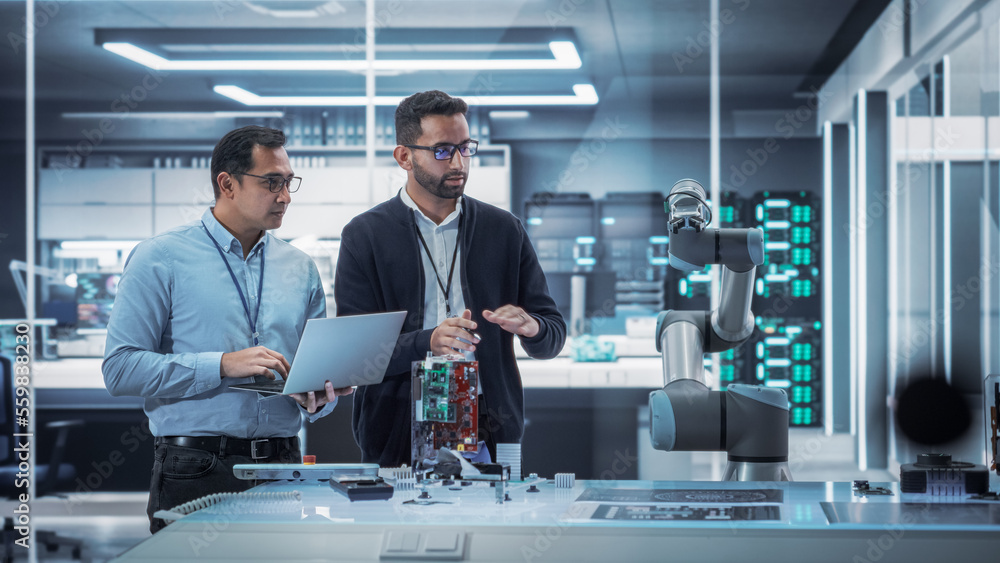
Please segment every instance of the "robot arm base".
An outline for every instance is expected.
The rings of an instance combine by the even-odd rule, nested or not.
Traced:
[[[650,438],[654,448],[666,451],[727,451],[730,459],[723,480],[784,481],[792,480],[788,462],[788,398],[782,390],[747,385],[731,384],[726,392],[712,391],[701,382],[682,378],[671,382],[662,389],[650,394]]]
[[[730,458],[727,464],[722,481],[756,481],[779,482],[793,481],[787,461],[773,462],[743,461],[735,461]]]

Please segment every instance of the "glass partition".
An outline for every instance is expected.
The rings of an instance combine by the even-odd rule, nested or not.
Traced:
[[[890,309],[892,350],[890,361],[890,397],[895,397],[913,380],[925,377],[943,378],[967,398],[974,420],[981,421],[982,378],[998,369],[998,273],[1000,262],[997,203],[997,117],[998,113],[997,78],[1000,67],[997,51],[997,22],[973,30],[946,53],[920,66],[927,74],[903,78],[895,89],[905,91],[896,101],[892,132],[892,150],[896,177],[891,196],[890,268],[893,273]],[[973,431],[949,447],[958,459],[983,462],[978,422],[974,422]],[[896,457],[902,464],[912,459],[923,446],[909,444],[897,435]]]

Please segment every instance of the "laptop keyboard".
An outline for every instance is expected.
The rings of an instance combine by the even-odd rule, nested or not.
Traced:
[[[285,385],[285,380],[265,380],[263,381],[257,381],[253,383],[237,385],[233,386],[245,389],[280,393],[283,389]]]

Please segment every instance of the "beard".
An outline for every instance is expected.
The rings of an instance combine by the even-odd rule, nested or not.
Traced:
[[[463,195],[465,186],[467,181],[467,174],[463,172],[450,171],[443,175],[437,177],[413,161],[413,170],[414,178],[418,184],[434,196],[444,199],[457,199]],[[462,182],[457,185],[447,185],[446,180],[455,178],[461,178]]]

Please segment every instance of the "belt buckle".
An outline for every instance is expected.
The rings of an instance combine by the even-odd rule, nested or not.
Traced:
[[[267,458],[271,456],[269,440],[266,439],[251,440],[251,458],[255,460]],[[264,447],[267,452],[258,454],[258,447],[260,446]]]

